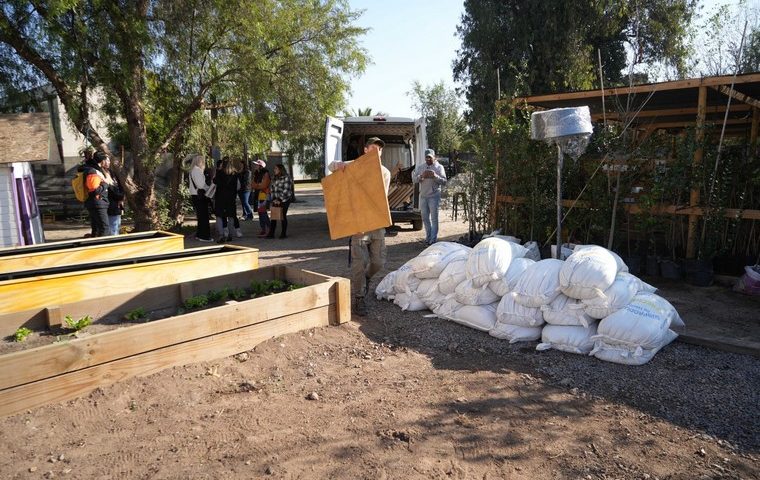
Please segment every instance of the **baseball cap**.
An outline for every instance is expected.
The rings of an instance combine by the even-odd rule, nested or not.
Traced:
[[[93,161],[97,163],[101,163],[103,161],[107,159],[107,155],[103,152],[102,151],[98,151],[93,154]]]
[[[377,137],[371,137],[366,141],[365,146],[368,146],[367,147],[373,144],[377,144],[380,148],[384,148],[385,144],[385,142],[379,138]]]
[[[425,158],[426,157],[430,157],[435,158],[435,151],[432,149],[429,148],[424,151]]]
[[[262,167],[266,167],[266,163],[263,160],[259,159],[257,161],[256,159],[253,163]]]

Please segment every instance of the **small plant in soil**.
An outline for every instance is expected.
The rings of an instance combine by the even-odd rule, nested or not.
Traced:
[[[146,318],[147,314],[145,310],[141,307],[129,312],[125,314],[124,319],[131,322],[135,322]]]
[[[281,292],[294,290],[303,287],[302,285],[294,284],[278,279],[272,279],[274,280],[258,281],[251,281],[251,298],[255,298]]]
[[[25,327],[21,327],[16,330],[16,331],[13,336],[14,340],[17,342],[21,342],[25,341],[28,336],[33,332],[29,329]]]
[[[69,330],[79,331],[90,325],[92,322],[92,317],[88,315],[84,316],[75,321],[70,315],[64,317],[66,325],[66,328],[71,329]]]
[[[212,303],[229,300],[229,293],[228,288],[224,288],[217,291],[212,290],[212,291],[207,292],[206,296],[208,300],[208,303]]]
[[[185,310],[192,310],[202,308],[209,304],[209,298],[205,295],[196,295],[185,300],[184,305]]]

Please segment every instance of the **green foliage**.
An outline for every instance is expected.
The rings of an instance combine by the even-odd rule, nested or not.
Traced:
[[[414,107],[427,121],[427,137],[428,145],[435,149],[439,155],[446,155],[460,148],[462,139],[466,132],[466,125],[460,113],[461,101],[455,90],[446,88],[442,81],[427,88],[415,81],[409,94],[412,98]]]
[[[685,46],[686,30],[694,10],[694,2],[690,0],[616,0],[609,2],[548,0],[539,2],[528,0],[465,0],[465,12],[456,32],[463,42],[454,64],[454,79],[464,82],[467,99],[471,110],[471,123],[485,129],[490,128],[494,102],[497,98],[497,68],[500,72],[502,97],[594,88],[598,86],[598,68],[597,51],[601,52],[605,86],[618,85],[625,80],[622,72],[627,62],[627,48],[634,53],[634,63],[641,66],[661,62],[675,69],[680,76],[685,70],[685,59],[688,52]]]
[[[205,295],[197,295],[189,298],[184,301],[183,305],[185,310],[192,310],[202,308],[208,305],[209,301],[208,297]]]
[[[132,322],[135,322],[143,319],[147,317],[147,314],[144,308],[140,307],[129,312],[124,315],[125,320]]]
[[[294,284],[278,279],[269,280],[261,281],[253,280],[250,285],[251,293],[251,298],[266,296],[275,293],[294,290],[302,287],[304,285]]]
[[[78,318],[80,319],[74,320],[70,315],[66,315],[64,318],[67,328],[76,332],[81,330],[88,326],[92,323],[92,317],[88,315]]]
[[[32,332],[33,331],[28,328],[24,327],[19,327],[15,332],[13,336],[15,342],[22,342],[26,340],[26,339]]]

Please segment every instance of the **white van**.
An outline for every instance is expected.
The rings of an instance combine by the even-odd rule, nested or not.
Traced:
[[[324,175],[330,175],[328,165],[334,161],[350,161],[363,154],[363,147],[367,138],[378,137],[385,142],[382,157],[382,164],[391,172],[392,180],[388,196],[393,224],[400,223],[411,223],[414,230],[419,230],[423,227],[419,208],[418,185],[411,182],[411,172],[416,164],[424,163],[424,149],[427,148],[426,125],[423,118],[415,119],[400,117],[365,116],[341,118],[328,117],[326,121]]]

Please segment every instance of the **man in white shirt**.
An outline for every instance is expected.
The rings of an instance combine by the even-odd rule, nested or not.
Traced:
[[[387,254],[385,242],[385,228],[380,228],[369,232],[358,233],[352,236],[350,240],[351,266],[351,285],[353,297],[353,308],[356,315],[364,316],[368,313],[365,298],[368,293],[371,278],[384,267]],[[381,159],[385,142],[377,137],[370,137],[363,148],[365,154],[375,149]],[[387,199],[391,176],[389,170],[381,164],[381,170]],[[327,166],[331,172],[341,171],[351,162],[333,161]]]
[[[438,212],[440,204],[441,194],[441,187],[446,184],[447,179],[444,167],[437,161],[435,153],[433,149],[425,149],[425,163],[417,167],[412,175],[413,182],[420,184],[419,193],[419,201],[422,218],[426,234],[425,244],[430,245],[437,242],[438,228]]]

